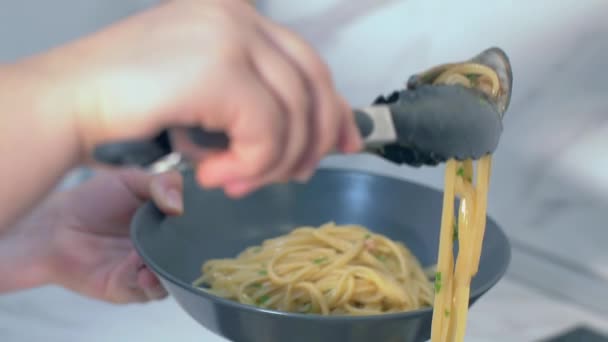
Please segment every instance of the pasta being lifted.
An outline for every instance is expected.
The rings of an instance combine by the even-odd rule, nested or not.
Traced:
[[[489,153],[476,161],[476,174],[474,175],[474,164],[472,160],[459,161],[452,159],[446,162],[444,193],[437,268],[435,279],[435,294],[431,338],[431,342],[460,342],[464,340],[469,304],[471,281],[478,271],[486,222],[487,196],[490,179],[492,157]],[[431,81],[435,85],[446,84],[460,85],[469,88],[476,88],[490,98],[501,96],[505,90],[501,86],[497,73],[489,67],[475,63],[465,63],[457,65],[450,65]],[[455,198],[459,198],[458,212],[455,217],[454,206]],[[458,254],[454,253],[454,244],[458,244]]]
[[[452,160],[448,161],[446,166],[444,199],[437,270],[435,278],[435,294],[431,342],[459,342],[464,340],[469,303],[470,287],[471,280],[478,271],[483,239],[486,223],[486,208],[491,162],[491,156],[487,155],[477,161],[475,187],[473,183],[473,163],[469,160],[462,162]],[[454,201],[456,197],[460,198],[458,213],[456,219],[454,215]],[[454,256],[453,247],[458,242],[458,254]]]
[[[203,265],[203,275],[194,282],[194,286],[207,285],[211,293],[243,303],[287,312],[314,313],[325,315],[369,315],[407,311],[429,306],[433,299],[432,283],[416,258],[404,245],[372,232],[362,226],[352,225],[337,226],[332,222],[319,227],[300,227],[288,234],[264,241],[262,245],[249,248],[233,259],[210,260]]]

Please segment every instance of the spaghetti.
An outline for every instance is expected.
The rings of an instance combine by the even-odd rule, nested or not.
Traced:
[[[471,281],[478,271],[486,222],[487,195],[489,186],[492,158],[490,154],[479,159],[474,166],[472,160],[458,161],[453,159],[446,162],[444,193],[438,259],[435,280],[435,291],[431,342],[460,342],[464,340],[468,313]],[[459,84],[466,87],[473,87],[492,97],[499,96],[500,86],[497,74],[491,69],[481,64],[468,63],[452,66],[438,75],[432,84]],[[459,201],[458,214],[454,213],[454,202],[457,197]],[[454,254],[454,244],[458,244],[458,254]]]
[[[371,315],[412,310],[429,306],[433,299],[432,283],[416,258],[403,244],[393,241],[382,235],[375,234],[364,227],[355,225],[338,226],[333,223],[327,223],[318,228],[310,227],[300,227],[288,234],[264,241],[262,245],[249,248],[233,259],[210,260],[203,265],[203,275],[194,282],[195,286],[207,285],[211,293],[243,303],[287,312],[312,313],[327,315]]]

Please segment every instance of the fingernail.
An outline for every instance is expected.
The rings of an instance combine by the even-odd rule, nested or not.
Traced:
[[[255,187],[253,183],[249,181],[234,181],[236,182],[228,183],[225,187],[225,193],[229,196],[235,198],[240,198],[244,196],[253,191]]]
[[[311,177],[312,176],[311,172],[302,172],[294,177],[294,179],[296,182],[303,183],[307,182]]]
[[[306,176],[296,176],[294,179],[296,183],[306,183],[309,178]]]
[[[208,172],[204,170],[199,170],[196,176],[198,181],[203,187],[208,188],[214,188],[219,187],[225,184],[230,182],[234,179],[236,179],[236,176],[231,176],[231,174],[227,173]]]
[[[356,153],[360,151],[363,147],[364,145],[362,137],[358,134],[355,134],[355,136],[352,148],[350,152],[352,153]]]
[[[343,143],[342,141],[340,148],[344,154],[354,154],[359,152],[363,147],[363,141],[360,136],[356,135],[350,139],[346,139]]]
[[[316,170],[316,164],[311,168],[309,168],[297,174],[294,178],[297,182],[304,183],[308,181],[315,174]]]
[[[168,189],[165,195],[165,198],[167,206],[174,210],[178,212],[182,212],[183,210],[183,202],[181,194],[176,190],[174,189]]]
[[[167,291],[163,288],[162,287],[158,287],[158,288],[149,289],[145,291],[146,294],[150,300],[160,300],[166,298],[168,295]]]

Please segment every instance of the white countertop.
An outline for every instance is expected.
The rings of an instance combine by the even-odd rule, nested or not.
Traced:
[[[132,342],[136,341],[155,342],[229,342],[203,328],[182,311],[172,299],[150,304],[140,305],[116,306],[87,299],[61,289],[49,287],[0,298],[0,337],[2,341],[19,342],[32,342],[42,340],[46,342]],[[550,299],[530,289],[505,279],[482,298],[470,311],[466,342],[517,342],[537,341],[581,323],[606,331],[608,322],[576,307]]]
[[[496,154],[490,198],[489,212],[507,232],[514,244],[514,259],[507,277],[477,303],[471,311],[467,341],[534,341],[583,322],[608,331],[608,252],[608,231],[605,226],[608,209],[608,59],[608,2],[603,0],[518,2],[517,7],[506,1],[374,0],[331,0],[299,1],[269,0],[259,3],[263,12],[306,36],[329,62],[339,87],[353,105],[366,105],[379,94],[400,86],[410,74],[438,63],[466,58],[492,45],[501,46],[511,56],[515,77],[513,102],[505,120],[505,129],[499,150]],[[114,306],[89,300],[54,287],[0,297],[0,340],[5,341],[152,341],[222,341],[196,324],[170,300],[148,305]],[[0,41],[9,42],[0,48],[0,60],[7,60],[48,47],[112,21],[155,1],[57,0],[50,2],[23,0],[3,7],[0,17]],[[437,187],[442,183],[442,169],[399,168],[367,157],[337,158],[328,159],[325,164],[367,169],[419,181]],[[33,6],[46,16],[38,18],[27,6]]]

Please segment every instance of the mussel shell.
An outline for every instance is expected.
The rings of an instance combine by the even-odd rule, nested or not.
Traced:
[[[512,92],[512,87],[513,79],[511,63],[506,53],[501,49],[497,47],[493,47],[484,51],[472,59],[472,62],[483,64],[493,69],[497,74],[501,85],[499,95],[495,101],[497,105],[499,112],[504,115],[509,106]]]
[[[407,82],[407,89],[413,90],[422,85],[431,83],[442,73],[447,69],[459,64],[466,63],[475,63],[482,64],[491,68],[497,73],[500,83],[500,89],[497,98],[488,98],[496,107],[502,117],[509,107],[511,96],[513,78],[511,64],[507,55],[503,50],[497,47],[490,47],[469,60],[455,63],[448,63],[439,65],[420,73],[412,75]]]

